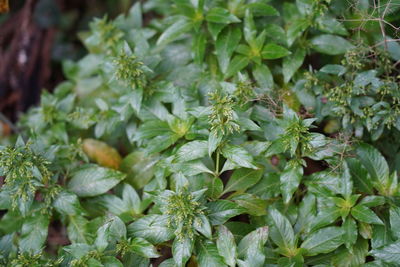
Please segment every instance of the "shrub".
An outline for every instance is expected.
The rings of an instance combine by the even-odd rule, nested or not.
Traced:
[[[55,88],[54,93],[44,93],[39,107],[31,109],[19,122],[20,135],[14,147],[2,147],[0,151],[0,172],[5,178],[0,194],[0,209],[4,211],[0,225],[0,263],[6,266],[183,266],[397,266],[400,245],[397,227],[400,223],[399,190],[397,173],[377,148],[370,144],[384,134],[395,134],[399,125],[396,69],[392,66],[398,54],[398,43],[392,42],[369,48],[377,39],[374,31],[365,33],[363,44],[350,30],[361,13],[376,10],[363,1],[351,4],[346,1],[270,1],[179,1],[167,5],[165,1],[148,1],[144,4],[136,3],[127,15],[122,15],[113,20],[96,18],[90,25],[90,32],[80,34],[89,53],[77,62],[64,62],[64,69],[67,80]],[[388,0],[378,22],[396,22],[398,6]],[[59,228],[65,244],[54,243],[48,231]],[[160,17],[144,23],[141,12],[159,13]],[[371,137],[363,135],[364,127]]]

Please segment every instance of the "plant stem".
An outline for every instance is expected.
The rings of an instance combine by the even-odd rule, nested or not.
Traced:
[[[218,178],[219,174],[219,167],[220,155],[219,150],[217,150],[216,159],[215,173],[215,177],[216,175]]]

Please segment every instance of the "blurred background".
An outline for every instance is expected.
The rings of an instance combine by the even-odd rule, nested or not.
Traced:
[[[111,18],[128,11],[135,0],[11,0],[0,0],[3,4],[8,2],[9,8],[8,12],[0,13],[0,126],[0,130],[5,134],[11,130],[5,120],[15,121],[20,113],[25,111],[32,105],[38,103],[40,96],[40,92],[43,88],[50,90],[58,83],[63,80],[62,68],[61,64],[63,60],[68,59],[76,60],[86,53],[79,39],[78,33],[87,29],[89,23],[93,17],[102,17],[106,14]]]

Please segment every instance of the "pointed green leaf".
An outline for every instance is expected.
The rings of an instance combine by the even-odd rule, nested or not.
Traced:
[[[272,226],[270,230],[270,236],[276,245],[283,250],[291,250],[295,248],[295,238],[293,229],[291,224],[288,219],[284,216],[276,209],[271,209],[269,213],[270,215]]]
[[[371,210],[367,207],[361,204],[357,205],[351,209],[351,215],[356,219],[363,222],[371,224],[383,224],[382,220]]]
[[[228,78],[235,74],[236,74],[239,72],[249,64],[250,60],[249,58],[244,56],[238,55],[236,55],[230,63],[225,75],[225,78]]]
[[[372,178],[378,181],[383,181],[389,177],[389,168],[387,163],[385,159],[378,150],[370,145],[366,144],[361,144],[356,151],[360,161],[368,171]]]
[[[235,27],[226,27],[228,28],[224,29],[218,37],[215,44],[217,57],[222,73],[226,73],[227,70],[230,62],[230,59],[238,44],[241,38],[241,32],[239,28]]]
[[[209,213],[208,216],[210,220],[212,225],[219,225],[224,223],[229,219],[242,213],[245,212],[245,209],[241,207],[237,204],[233,202],[226,200],[218,200],[213,202],[209,202],[207,205],[209,209]]]
[[[218,233],[217,241],[216,241],[219,254],[223,257],[226,264],[232,267],[235,267],[237,254],[237,250],[236,245],[233,234],[229,231],[229,229],[222,225],[220,225],[217,229],[217,235]]]
[[[240,242],[238,246],[238,257],[243,260],[242,266],[247,266],[252,267],[263,266],[266,257],[264,253],[264,246],[268,238],[268,227],[264,226],[256,229],[256,230],[246,235]]]
[[[249,152],[248,152],[243,148],[239,146],[226,144],[221,150],[223,156],[239,166],[246,168],[248,168],[257,169],[257,167],[251,162],[253,161],[252,157]]]
[[[302,166],[297,163],[292,162],[288,162],[285,167],[284,171],[282,173],[280,178],[281,184],[281,190],[283,197],[284,203],[288,203],[292,197],[293,194],[297,189],[300,183],[303,176],[303,170]]]
[[[303,63],[306,54],[304,49],[297,48],[293,55],[288,56],[283,59],[282,70],[282,71],[284,78],[284,83],[288,83],[296,72],[301,66]]]
[[[189,161],[201,158],[207,156],[208,152],[208,143],[207,141],[203,141],[195,140],[197,141],[192,141],[187,143],[180,147],[176,154],[177,156],[177,160],[182,162]]]
[[[210,223],[208,218],[204,215],[198,215],[195,219],[194,223],[194,227],[196,230],[197,231],[202,234],[206,237],[210,239],[212,238],[212,232]]]
[[[222,267],[226,266],[224,263],[223,258],[219,255],[217,247],[214,243],[208,240],[203,240],[198,243],[198,253],[197,257],[198,265],[200,267]]]
[[[311,44],[314,49],[319,52],[325,54],[332,55],[336,55],[343,54],[354,47],[350,42],[343,38],[339,36],[327,34],[322,34],[324,35],[319,35],[311,39]]]
[[[336,227],[328,227],[319,230],[309,235],[303,243],[302,242],[301,248],[307,249],[304,255],[309,256],[314,256],[321,253],[327,253],[332,251],[344,243],[343,236],[344,232],[342,228]]]
[[[164,46],[169,43],[175,40],[190,30],[193,26],[192,22],[186,19],[181,18],[183,19],[181,19],[177,21],[164,31],[158,39],[157,41],[157,45],[160,46]]]
[[[19,248],[21,252],[32,254],[36,254],[40,252],[43,247],[47,237],[48,233],[49,218],[45,215],[36,214],[35,216],[27,218],[24,222],[21,231],[19,243]]]
[[[210,22],[217,23],[227,24],[231,23],[235,23],[240,22],[240,18],[239,20],[235,15],[231,14],[228,10],[220,7],[215,7],[211,9],[210,9],[207,14],[206,16],[206,20]]]
[[[265,46],[264,47],[261,52],[261,55],[263,59],[276,59],[284,57],[289,55],[291,52],[285,48],[279,45],[272,43],[270,43]]]
[[[349,217],[348,217],[342,225],[342,227],[344,231],[344,235],[343,237],[345,241],[346,248],[349,249],[356,243],[358,235],[358,232],[356,223],[353,218]]]
[[[178,267],[182,267],[186,265],[186,263],[189,259],[191,256],[193,248],[193,241],[192,239],[188,237],[184,237],[183,240],[176,238],[173,243],[172,248],[172,252],[174,259],[175,263]]]
[[[260,180],[263,173],[263,169],[253,169],[241,168],[234,171],[227,184],[222,194],[233,191],[238,191],[243,192],[247,189],[255,184]]]
[[[68,184],[68,189],[76,194],[81,197],[96,196],[105,193],[116,185],[126,177],[126,175],[118,171],[112,169],[101,167],[97,165],[91,164],[87,164],[82,167],[73,174],[72,178]]]
[[[170,228],[168,222],[168,216],[164,215],[147,215],[130,224],[127,228],[129,237],[141,237],[147,240],[152,243],[156,244],[164,242],[172,239],[174,235],[174,229]]]
[[[400,262],[400,241],[391,244],[378,249],[374,249],[370,252],[372,256],[376,257],[375,258],[383,261],[389,263],[396,265]]]

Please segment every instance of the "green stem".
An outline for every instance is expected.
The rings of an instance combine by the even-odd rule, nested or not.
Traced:
[[[219,150],[217,150],[216,159],[215,173],[215,177],[216,175],[218,178],[219,174],[219,167],[220,155]]]

